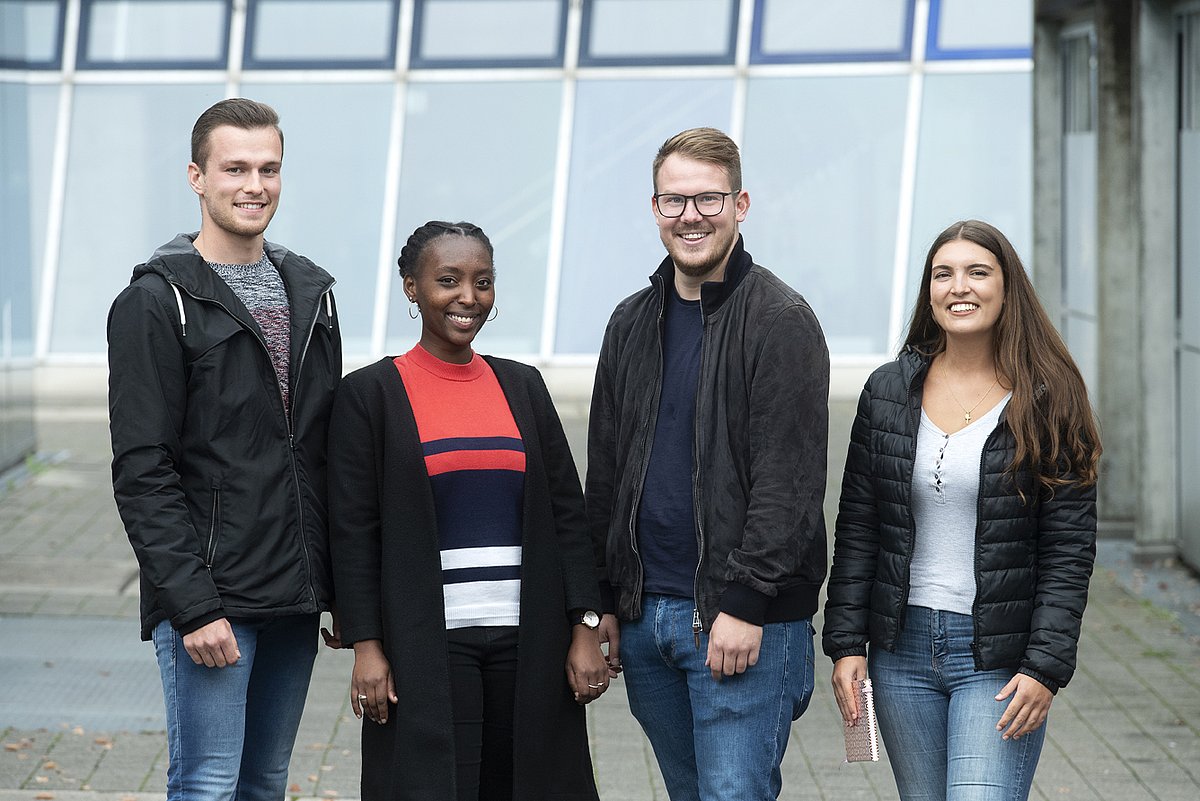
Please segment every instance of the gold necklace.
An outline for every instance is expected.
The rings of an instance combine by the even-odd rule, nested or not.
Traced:
[[[959,401],[948,381],[946,383],[947,388],[956,403],[964,413],[964,425],[969,425],[972,419],[972,415],[976,408],[989,396],[992,391],[998,384],[998,374],[993,383],[974,405],[969,410]]]

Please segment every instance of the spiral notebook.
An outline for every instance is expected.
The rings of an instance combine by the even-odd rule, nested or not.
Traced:
[[[874,704],[871,679],[863,679],[859,686],[859,699],[860,717],[858,722],[854,727],[844,726],[846,762],[879,761],[879,736]]]

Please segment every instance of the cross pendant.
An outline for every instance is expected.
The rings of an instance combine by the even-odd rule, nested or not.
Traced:
[[[967,411],[964,415],[964,420],[966,424],[970,424],[971,420],[971,413]]]

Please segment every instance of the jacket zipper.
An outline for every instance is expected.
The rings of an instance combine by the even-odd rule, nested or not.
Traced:
[[[217,543],[217,526],[220,514],[219,488],[214,486],[213,490],[212,513],[210,523],[210,530],[205,562],[207,568],[211,570],[215,559],[215,554]]]
[[[700,366],[697,377],[696,398],[693,426],[693,460],[692,483],[693,514],[696,528],[698,555],[697,563],[693,584],[693,597],[694,605],[692,627],[695,649],[700,650],[700,636],[702,629],[702,620],[699,612],[700,580],[705,551],[705,542],[703,520],[701,515],[699,494],[701,463],[699,451],[700,445],[700,437],[699,422],[702,418],[701,409],[703,398],[700,388],[703,384],[706,360],[709,350],[707,343],[709,332],[707,317],[701,301],[702,336]]]
[[[908,522],[907,558],[905,564],[905,573],[897,619],[897,642],[900,632],[904,630],[905,612],[910,590],[911,560],[915,545],[915,520],[912,513],[911,495],[912,471],[904,485],[908,497],[905,504]],[[914,471],[915,467],[920,408],[914,411],[913,406],[914,386],[920,377],[922,389],[931,361],[917,371],[908,384],[906,409],[909,416],[911,435],[911,447],[908,462]],[[892,645],[891,651],[895,652],[895,644]]]
[[[665,299],[665,288],[661,278],[656,277],[659,292],[658,337],[657,342],[659,375],[650,405],[642,422],[641,438],[642,456],[638,477],[638,482],[633,496],[628,525],[631,547],[635,556],[636,576],[633,601],[634,609],[640,614],[643,593],[644,577],[644,567],[641,560],[637,542],[636,529],[636,520],[651,452],[647,447],[650,417],[657,418],[658,404],[661,397],[662,363],[662,327]]]
[[[982,670],[978,628],[980,617],[977,610],[978,598],[978,589],[981,585],[980,578],[980,537],[983,519],[982,508],[985,467],[987,453],[995,438],[999,425],[1004,424],[1004,419],[1007,409],[1001,411],[997,426],[988,436],[981,450],[979,472],[979,492],[977,492],[976,523],[974,537],[973,560],[973,568],[976,587],[976,595],[972,607],[972,641],[970,645],[974,660],[976,670]]]
[[[308,348],[320,314],[322,302],[331,290],[332,283],[325,287],[318,299],[316,309],[300,354],[300,362],[297,366],[295,383],[296,391],[289,409],[281,386],[275,381],[288,435],[289,455],[289,462],[296,490],[295,499],[302,555],[304,560],[305,571],[309,600],[315,603],[316,595],[312,580],[311,556],[309,552],[304,524],[304,512],[300,499],[300,485],[295,453],[296,447],[293,427],[294,421],[294,411],[300,387],[300,378]],[[252,336],[261,346],[270,362],[270,350],[260,333],[249,327],[222,302],[212,298],[203,298],[191,292],[187,287],[170,280],[166,279],[173,286],[177,286],[197,302],[213,304],[220,308]],[[332,316],[330,316],[330,327],[332,330]]]

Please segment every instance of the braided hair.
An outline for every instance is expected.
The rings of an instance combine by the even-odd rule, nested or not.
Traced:
[[[423,251],[429,243],[443,236],[456,235],[475,238],[481,242],[488,252],[489,260],[494,258],[493,246],[487,236],[480,227],[472,223],[463,221],[453,223],[435,220],[427,222],[412,233],[403,247],[397,261],[400,276],[404,278],[414,274]]]

